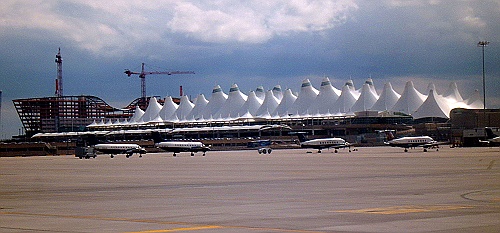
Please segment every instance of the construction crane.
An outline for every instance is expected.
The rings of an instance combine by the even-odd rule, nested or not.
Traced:
[[[142,63],[142,68],[141,72],[135,72],[131,71],[127,68],[124,73],[128,75],[128,77],[129,77],[134,74],[138,75],[141,80],[141,97],[142,101],[146,101],[146,85],[145,81],[146,75],[157,74],[164,74],[168,75],[179,74],[196,74],[192,71],[145,71],[144,68],[145,63]]]

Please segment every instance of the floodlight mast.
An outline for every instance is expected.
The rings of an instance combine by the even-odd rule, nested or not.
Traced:
[[[485,47],[491,42],[487,41],[479,41],[477,45],[477,46],[482,48],[482,73],[483,91],[483,109],[485,112],[486,108],[486,100],[485,83]]]

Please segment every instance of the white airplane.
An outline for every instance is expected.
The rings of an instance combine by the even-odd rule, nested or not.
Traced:
[[[436,147],[436,151],[440,150],[438,149],[439,145],[443,144],[445,143],[438,142],[428,136],[403,137],[395,139],[395,138],[391,131],[385,131],[387,138],[387,142],[383,142],[387,145],[394,147],[400,147],[405,149],[403,150],[407,153],[409,148],[422,147],[424,148],[423,152],[427,152],[427,149],[430,148]]]
[[[485,141],[489,144],[500,144],[500,136],[497,135],[492,132],[494,131],[490,128],[486,127],[485,129],[487,136],[487,141]]]
[[[126,154],[127,158],[131,157],[134,153],[139,153],[139,157],[142,157],[142,154],[146,154],[146,150],[142,147],[137,144],[128,144],[108,143],[104,143],[102,144],[98,144],[94,145],[94,149],[103,153],[112,155],[111,156],[111,158],[114,158],[114,155],[119,154]]]
[[[173,156],[176,157],[176,153],[185,152],[191,152],[191,156],[194,156],[194,153],[199,152],[203,152],[203,156],[205,156],[206,152],[210,150],[210,147],[204,145],[202,142],[198,141],[162,141],[161,135],[157,132],[153,132],[153,138],[155,142],[155,146],[159,148],[168,152],[173,152]]]
[[[350,147],[353,145],[341,138],[326,138],[307,140],[306,136],[305,138],[305,133],[301,132],[298,132],[296,133],[299,139],[300,145],[303,148],[309,148],[318,149],[318,153],[321,153],[321,150],[327,148],[335,148],[334,152],[338,154],[338,149],[347,147],[349,148],[349,152],[351,152]]]

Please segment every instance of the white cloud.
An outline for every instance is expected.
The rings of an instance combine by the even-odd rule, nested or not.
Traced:
[[[292,32],[320,31],[332,28],[345,21],[351,11],[358,7],[353,0],[340,0],[318,1],[299,0],[289,1],[284,0],[276,1],[236,1],[230,0],[208,1],[176,1],[172,0],[156,1],[128,1],[124,0],[108,1],[87,0],[58,1],[52,0],[38,1],[4,0],[0,6],[0,33],[26,33],[30,30],[41,32],[38,36],[32,34],[27,36],[62,38],[74,42],[79,46],[95,53],[114,55],[118,54],[124,50],[133,50],[138,44],[151,43],[161,43],[168,40],[163,37],[174,32],[203,42],[220,43],[232,42],[245,43],[264,43],[277,35]]]
[[[312,1],[302,0],[294,1],[243,1],[235,4],[234,1],[217,1],[213,3],[203,3],[181,2],[176,5],[174,17],[168,24],[173,31],[184,33],[190,36],[206,42],[221,43],[231,41],[250,43],[264,43],[276,35],[294,32],[320,31],[332,28],[344,22],[351,11],[357,9],[357,5],[351,0]]]

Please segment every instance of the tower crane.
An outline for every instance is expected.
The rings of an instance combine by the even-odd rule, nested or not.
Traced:
[[[145,71],[144,68],[145,63],[142,63],[142,68],[141,72],[137,72],[131,71],[127,68],[124,73],[129,77],[134,74],[134,75],[138,75],[141,80],[141,97],[142,101],[146,102],[146,85],[145,81],[146,75],[157,74],[164,74],[168,75],[179,74],[196,74],[192,71]]]

